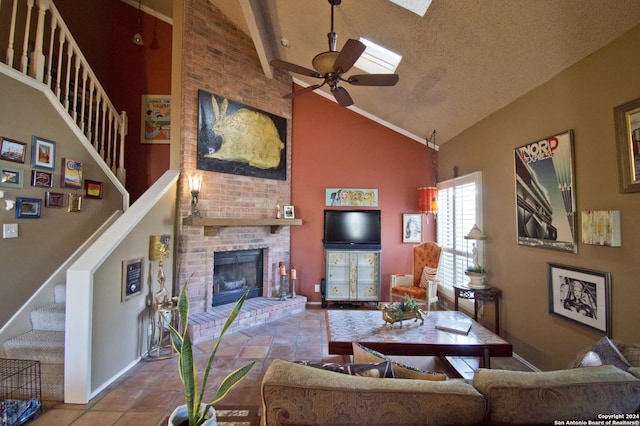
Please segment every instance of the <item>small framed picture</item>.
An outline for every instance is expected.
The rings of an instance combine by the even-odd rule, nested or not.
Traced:
[[[64,195],[63,193],[51,192],[47,191],[45,194],[45,207],[64,207]]]
[[[0,159],[2,160],[11,161],[19,163],[24,163],[26,154],[27,144],[25,143],[2,137],[1,136],[0,147]]]
[[[40,218],[42,201],[41,199],[20,197],[16,197],[16,218],[27,219],[35,219]]]
[[[68,211],[71,212],[79,212],[81,211],[82,199],[82,195],[73,193],[69,193],[69,200]]]
[[[84,188],[85,194],[84,194],[86,198],[99,199],[103,199],[103,183],[101,182],[90,180],[84,180]]]
[[[5,187],[19,188],[23,188],[23,176],[24,170],[20,169],[5,167],[0,167],[0,186]]]
[[[285,220],[286,219],[294,219],[295,217],[295,215],[294,206],[288,205],[286,206],[284,206],[283,210]]]
[[[52,141],[36,136],[32,136],[32,144],[31,167],[34,168],[48,170],[55,170],[55,155],[56,143]]]
[[[141,294],[144,277],[143,271],[144,263],[143,264],[144,258],[143,257],[122,261],[122,287],[121,302],[124,302],[129,299]]]
[[[64,187],[78,189],[82,189],[82,163],[76,161],[71,159],[64,158],[62,159],[61,182],[61,186]]]
[[[610,273],[600,272],[587,269],[548,263],[549,307],[550,314],[573,322],[582,327],[603,335],[611,336],[611,295]]]
[[[32,170],[32,174],[31,185],[35,187],[52,187],[52,180],[53,178],[52,173],[41,171],[36,170]]]
[[[422,214],[403,214],[403,243],[418,243],[422,242]]]

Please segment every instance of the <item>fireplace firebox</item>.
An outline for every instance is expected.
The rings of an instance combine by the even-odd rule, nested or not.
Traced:
[[[245,291],[249,290],[248,298],[261,297],[263,292],[263,249],[254,249],[252,250],[247,250],[216,252],[214,254],[213,291],[212,306],[216,306],[236,302],[242,295]]]

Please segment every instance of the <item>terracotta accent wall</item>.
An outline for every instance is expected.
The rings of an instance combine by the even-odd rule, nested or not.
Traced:
[[[195,172],[203,175],[203,181],[198,208],[205,218],[274,218],[276,204],[285,205],[290,203],[291,179],[291,142],[287,148],[287,181],[282,181],[196,170],[198,95],[200,89],[267,112],[291,119],[291,102],[281,97],[290,89],[290,77],[280,73],[273,80],[264,77],[252,40],[237,28],[214,6],[207,0],[186,0],[184,6],[182,73],[182,110],[181,157],[183,177],[181,184],[180,204],[181,218],[189,215],[191,198],[185,177]],[[213,276],[213,258],[215,251],[267,248],[265,267],[265,289],[274,284],[276,267],[281,260],[289,267],[290,231],[286,226],[279,233],[271,234],[269,227],[235,227],[221,228],[216,236],[205,236],[202,228],[183,226],[178,258],[178,287],[188,280],[193,313],[209,309]],[[291,140],[289,119],[287,139]]]
[[[416,213],[417,205],[416,188],[433,182],[433,174],[429,155],[425,144],[407,137],[316,94],[312,93],[295,97],[293,103],[293,124],[292,201],[296,216],[303,219],[303,226],[291,227],[291,265],[298,271],[297,292],[307,297],[310,302],[319,302],[322,295],[313,288],[325,275],[324,249],[322,244],[323,232],[323,213],[325,208],[347,209],[343,207],[326,207],[325,202],[325,188],[378,188],[379,206],[382,217],[382,300],[388,300],[390,274],[412,273],[412,244],[402,242],[402,213]],[[435,240],[435,231],[433,215],[423,215],[423,240]],[[438,155],[436,151],[429,149],[435,160]],[[366,90],[386,90],[372,87]],[[356,106],[358,97],[354,94]]]
[[[619,192],[616,141],[613,110],[616,106],[640,97],[640,82],[638,78],[640,34],[639,26],[506,107],[485,119],[442,146],[440,153],[441,179],[449,179],[454,166],[458,166],[461,175],[479,170],[483,171],[484,231],[489,237],[486,247],[490,283],[503,290],[501,310],[502,323],[500,328],[505,338],[514,344],[514,351],[542,370],[565,368],[583,348],[591,346],[602,337],[563,319],[549,315],[547,268],[548,262],[611,273],[612,338],[629,343],[640,342],[638,331],[640,290],[638,283],[640,242],[640,193],[623,194]],[[577,254],[517,245],[515,206],[514,148],[545,138],[569,129],[574,130],[575,178],[575,192],[577,208],[578,250]],[[582,244],[580,212],[586,210],[621,210],[622,247],[615,248]]]

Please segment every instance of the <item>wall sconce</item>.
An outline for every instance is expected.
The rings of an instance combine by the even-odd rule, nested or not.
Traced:
[[[191,212],[190,217],[201,217],[201,213],[197,210],[198,198],[201,187],[202,181],[202,175],[191,175],[189,178],[189,186],[191,193],[192,197],[191,204]]]

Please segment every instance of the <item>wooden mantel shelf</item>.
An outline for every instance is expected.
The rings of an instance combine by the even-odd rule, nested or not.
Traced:
[[[260,226],[270,226],[272,234],[278,232],[282,226],[302,225],[302,219],[286,219],[264,218],[205,218],[185,217],[182,224],[186,226],[203,227],[205,235],[210,236],[216,235],[219,228],[223,227]]]

